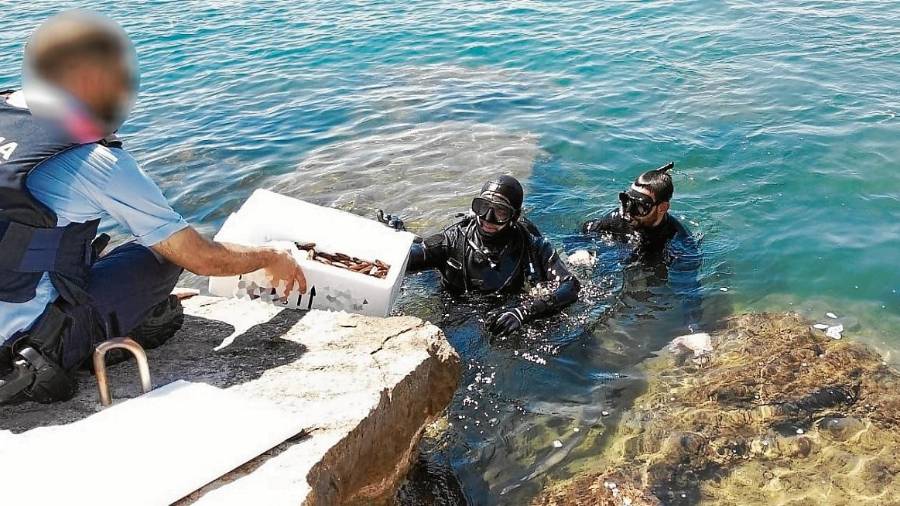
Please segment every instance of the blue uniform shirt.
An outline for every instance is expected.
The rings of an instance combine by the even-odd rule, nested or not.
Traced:
[[[85,222],[93,219],[111,217],[132,234],[138,242],[148,247],[155,245],[188,226],[183,217],[172,209],[158,187],[142,170],[134,159],[125,150],[90,144],[72,149],[55,156],[38,166],[29,177],[27,185],[35,198],[50,208],[58,216],[58,227],[73,222]],[[24,303],[9,303],[0,301],[0,344],[17,332],[29,329],[50,302],[55,301],[58,295],[45,273],[36,290],[36,298]]]

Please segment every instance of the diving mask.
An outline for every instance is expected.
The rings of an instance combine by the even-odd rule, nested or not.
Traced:
[[[621,205],[621,214],[640,218],[648,215],[658,203],[651,197],[638,191],[632,187],[628,191],[619,193],[619,197]]]
[[[492,223],[500,225],[510,222],[516,215],[516,211],[512,206],[502,202],[482,197],[476,197],[472,202],[472,210],[479,218]]]

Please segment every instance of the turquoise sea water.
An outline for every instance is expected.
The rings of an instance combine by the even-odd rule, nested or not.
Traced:
[[[613,205],[616,193],[640,171],[676,160],[674,213],[703,238],[703,282],[711,315],[743,310],[797,310],[819,320],[830,310],[853,322],[848,335],[874,344],[896,364],[900,330],[900,1],[782,1],[540,2],[255,2],[223,1],[101,2],[31,1],[0,10],[0,87],[16,87],[26,35],[44,18],[66,6],[92,7],[118,20],[137,43],[143,83],[137,107],[122,132],[129,147],[182,214],[210,233],[258,186],[275,186],[303,198],[363,212],[381,205],[402,212],[418,230],[431,229],[495,167],[524,175],[530,217],[554,240],[569,245],[580,221]],[[465,384],[474,385],[476,372],[500,371],[498,383],[486,394],[504,415],[487,430],[460,429],[447,453],[471,501],[498,502],[504,489],[533,473],[538,481],[559,466],[525,449],[534,439],[522,426],[539,422],[521,414],[553,399],[503,390],[531,374],[545,382],[533,391],[582,392],[573,405],[590,405],[590,383],[610,371],[580,338],[551,338],[530,351],[550,362],[544,365],[483,346],[475,326],[460,324],[448,333],[473,366]],[[439,302],[427,279],[412,282],[404,300],[406,312],[432,314],[411,299]],[[657,347],[670,337],[662,327],[624,333]],[[597,306],[608,306],[603,285],[615,290],[618,274],[612,269],[598,277]],[[461,392],[451,413],[465,417],[473,408]],[[579,339],[580,352],[568,355],[557,344]],[[493,464],[515,470],[509,477],[488,476]],[[544,425],[568,416],[555,403]],[[589,325],[599,312],[587,307],[578,314]],[[614,323],[592,335],[618,335]],[[549,329],[552,335],[578,335],[571,330]]]

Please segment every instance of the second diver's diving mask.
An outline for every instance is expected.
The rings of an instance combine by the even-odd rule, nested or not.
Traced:
[[[638,191],[633,187],[627,191],[619,193],[619,197],[621,205],[621,214],[640,218],[648,215],[658,203],[651,197]]]

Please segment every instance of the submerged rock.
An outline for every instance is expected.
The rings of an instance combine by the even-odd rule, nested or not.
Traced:
[[[868,429],[868,424],[855,417],[834,416],[822,418],[817,424],[820,434],[824,437],[836,441],[846,441],[859,435],[864,431]]]
[[[832,326],[827,329],[825,335],[833,339],[841,339],[844,329],[843,325],[835,325],[837,326]]]
[[[534,503],[543,506],[560,504],[624,504],[601,484],[610,480],[642,493],[629,495],[634,504],[718,504],[900,504],[900,461],[895,457],[900,451],[900,373],[884,364],[879,355],[860,343],[830,339],[796,315],[755,314],[732,318],[724,330],[713,335],[716,346],[703,368],[664,353],[641,364],[647,378],[647,391],[636,399],[599,454],[587,456],[576,477],[546,489]]]
[[[672,341],[670,348],[676,352],[680,349],[682,349],[693,352],[694,356],[700,356],[712,351],[711,336],[706,333],[696,333],[694,334],[679,336]]]
[[[614,473],[595,476],[584,476],[573,481],[568,488],[562,488],[551,490],[545,493],[535,504],[542,506],[658,506],[662,504],[656,497],[636,486],[627,478],[620,474]],[[578,493],[572,493],[575,489]]]

